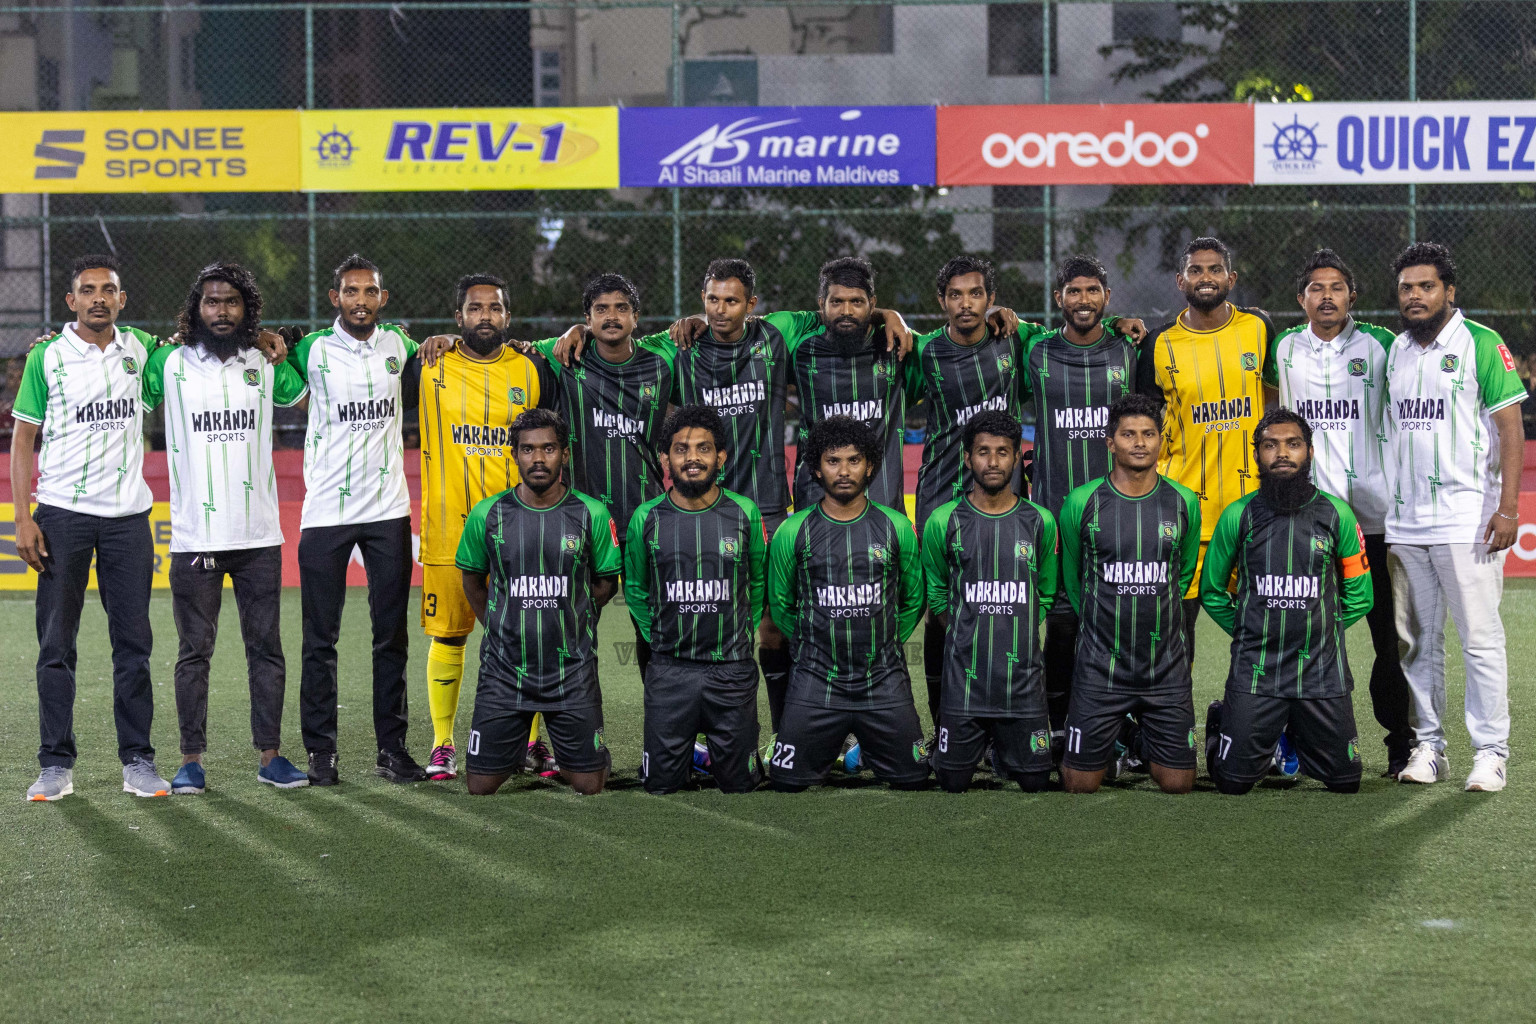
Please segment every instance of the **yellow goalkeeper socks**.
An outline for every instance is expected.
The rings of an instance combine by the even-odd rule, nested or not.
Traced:
[[[465,645],[453,646],[434,639],[429,648],[427,662],[429,690],[429,705],[434,731],[434,747],[445,744],[452,745],[465,659]]]
[[[540,727],[542,723],[542,714],[536,714],[533,719],[530,729],[529,744],[531,745],[539,740],[540,733]]]

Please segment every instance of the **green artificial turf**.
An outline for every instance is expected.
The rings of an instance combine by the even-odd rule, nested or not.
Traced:
[[[0,600],[0,1020],[173,1021],[837,1021],[1361,1021],[1529,1019],[1536,1002],[1536,782],[1521,754],[1531,749],[1534,588],[1515,583],[1507,593],[1515,751],[1509,790],[1495,797],[1461,792],[1470,756],[1460,711],[1459,656],[1450,657],[1451,783],[1420,789],[1382,781],[1383,749],[1361,685],[1357,707],[1368,776],[1359,797],[1330,795],[1313,783],[1224,799],[1205,783],[1191,797],[1164,797],[1144,782],[1081,798],[986,786],[967,795],[897,794],[857,781],[797,796],[695,792],[655,799],[634,788],[641,724],[637,673],[613,653],[631,635],[621,608],[611,610],[601,627],[607,736],[619,772],[613,792],[585,799],[547,781],[517,780],[494,798],[468,798],[461,783],[393,786],[373,777],[365,600],[353,592],[342,639],[341,787],[279,792],[256,783],[238,625],[227,593],[211,703],[207,795],[143,801],[119,792],[103,613],[89,605],[81,632],[75,796],[48,806],[20,800],[37,771],[32,601]],[[168,595],[155,596],[156,741],[167,778],[178,762],[171,670],[176,645]],[[298,762],[299,600],[291,591],[284,606],[290,682],[284,734]],[[1196,696],[1198,709],[1220,689],[1226,647],[1212,623],[1202,620]],[[423,684],[426,643],[412,635],[411,748],[423,760],[431,739]],[[1350,634],[1354,665],[1370,665],[1364,625]],[[458,729],[467,731],[476,659],[472,654]]]

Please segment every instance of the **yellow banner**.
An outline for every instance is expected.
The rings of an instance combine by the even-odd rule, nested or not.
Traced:
[[[37,574],[16,554],[14,514],[13,506],[8,501],[0,505],[0,591],[35,591],[37,584]],[[157,589],[169,589],[171,522],[170,503],[155,501],[149,514],[149,520],[154,548],[154,573],[152,586]],[[87,586],[93,590],[97,587],[94,559]]]
[[[230,192],[291,191],[299,189],[299,132],[297,111],[100,111],[0,113],[0,193]]]
[[[301,111],[302,188],[307,191],[402,191],[618,188],[618,111],[612,107],[584,108],[486,108]]]

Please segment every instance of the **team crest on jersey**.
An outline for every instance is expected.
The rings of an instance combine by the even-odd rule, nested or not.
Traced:
[[[253,387],[259,386],[260,382],[260,374],[258,370],[254,369],[246,369],[243,374],[243,378],[246,384]]]
[[[1346,749],[1347,759],[1352,762],[1359,760],[1358,741],[1358,737],[1352,737],[1348,742]]]
[[[920,740],[912,744],[912,754],[915,763],[920,763],[927,759],[928,753],[924,742]]]
[[[131,356],[124,356],[122,359],[122,366],[124,371],[129,375],[136,375],[138,371],[136,360]]]
[[[658,388],[656,382],[647,382],[640,387],[640,400],[648,402],[655,402]]]
[[[521,405],[525,404],[526,398],[525,390],[521,387],[514,386],[509,389],[509,402],[514,405]]]
[[[400,372],[400,363],[397,357],[393,356],[388,356],[385,361],[385,367],[387,372],[392,375],[398,375]]]
[[[1458,358],[1453,354],[1448,354],[1442,358],[1440,369],[1445,373],[1454,373],[1458,365]]]
[[[1044,729],[1033,731],[1030,737],[1030,752],[1036,754],[1048,751],[1050,744],[1050,739],[1049,730]]]
[[[1015,544],[1015,555],[1016,559],[1026,561],[1030,560],[1034,554],[1034,550],[1032,544],[1026,540],[1021,540]]]
[[[1327,545],[1325,538],[1321,537],[1312,537],[1312,547],[1314,552],[1320,554],[1326,553]]]
[[[1243,352],[1241,358],[1241,362],[1242,366],[1245,371],[1255,371],[1259,368],[1256,354],[1251,352]]]
[[[1349,361],[1348,366],[1348,374],[1353,377],[1364,377],[1366,374],[1366,361],[1362,358],[1354,358]]]
[[[1107,368],[1107,373],[1108,379],[1111,384],[1125,384],[1125,368],[1122,366],[1112,366]]]
[[[753,342],[750,348],[750,357],[755,358],[768,359],[771,353],[770,346],[766,340],[760,338]]]
[[[1159,526],[1159,533],[1162,538],[1171,541],[1177,540],[1177,528],[1176,524],[1170,521],[1162,521]]]
[[[874,368],[874,372],[877,379],[891,380],[895,378],[897,370],[896,365],[891,362],[882,360],[876,363]]]
[[[871,544],[868,548],[868,557],[872,563],[881,564],[886,564],[889,559],[889,549],[882,544]]]
[[[561,548],[564,553],[574,553],[580,550],[580,538],[576,535],[565,535],[562,537]]]
[[[740,542],[737,538],[731,537],[726,537],[720,539],[719,552],[722,558],[735,559],[739,556]]]
[[[997,357],[996,362],[997,368],[1001,371],[1006,373],[1011,371],[1013,367],[1013,362],[1011,354],[1004,354]]]
[[[1196,748],[1196,734],[1194,728],[1189,728],[1187,735],[1187,740],[1188,748],[1192,750]]]

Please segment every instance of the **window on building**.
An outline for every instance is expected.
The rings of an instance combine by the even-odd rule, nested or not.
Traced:
[[[1177,3],[1134,3],[1118,2],[1113,4],[1112,23],[1113,42],[1117,44],[1129,44],[1140,38],[1164,40],[1176,40],[1182,37],[1182,23]]]
[[[1043,74],[1043,4],[988,4],[988,76],[1022,76]],[[1057,58],[1057,5],[1052,3],[1051,48],[1051,65],[1053,70],[1059,66]]]
[[[561,50],[551,48],[534,50],[534,105],[540,107],[561,105],[562,79]]]

